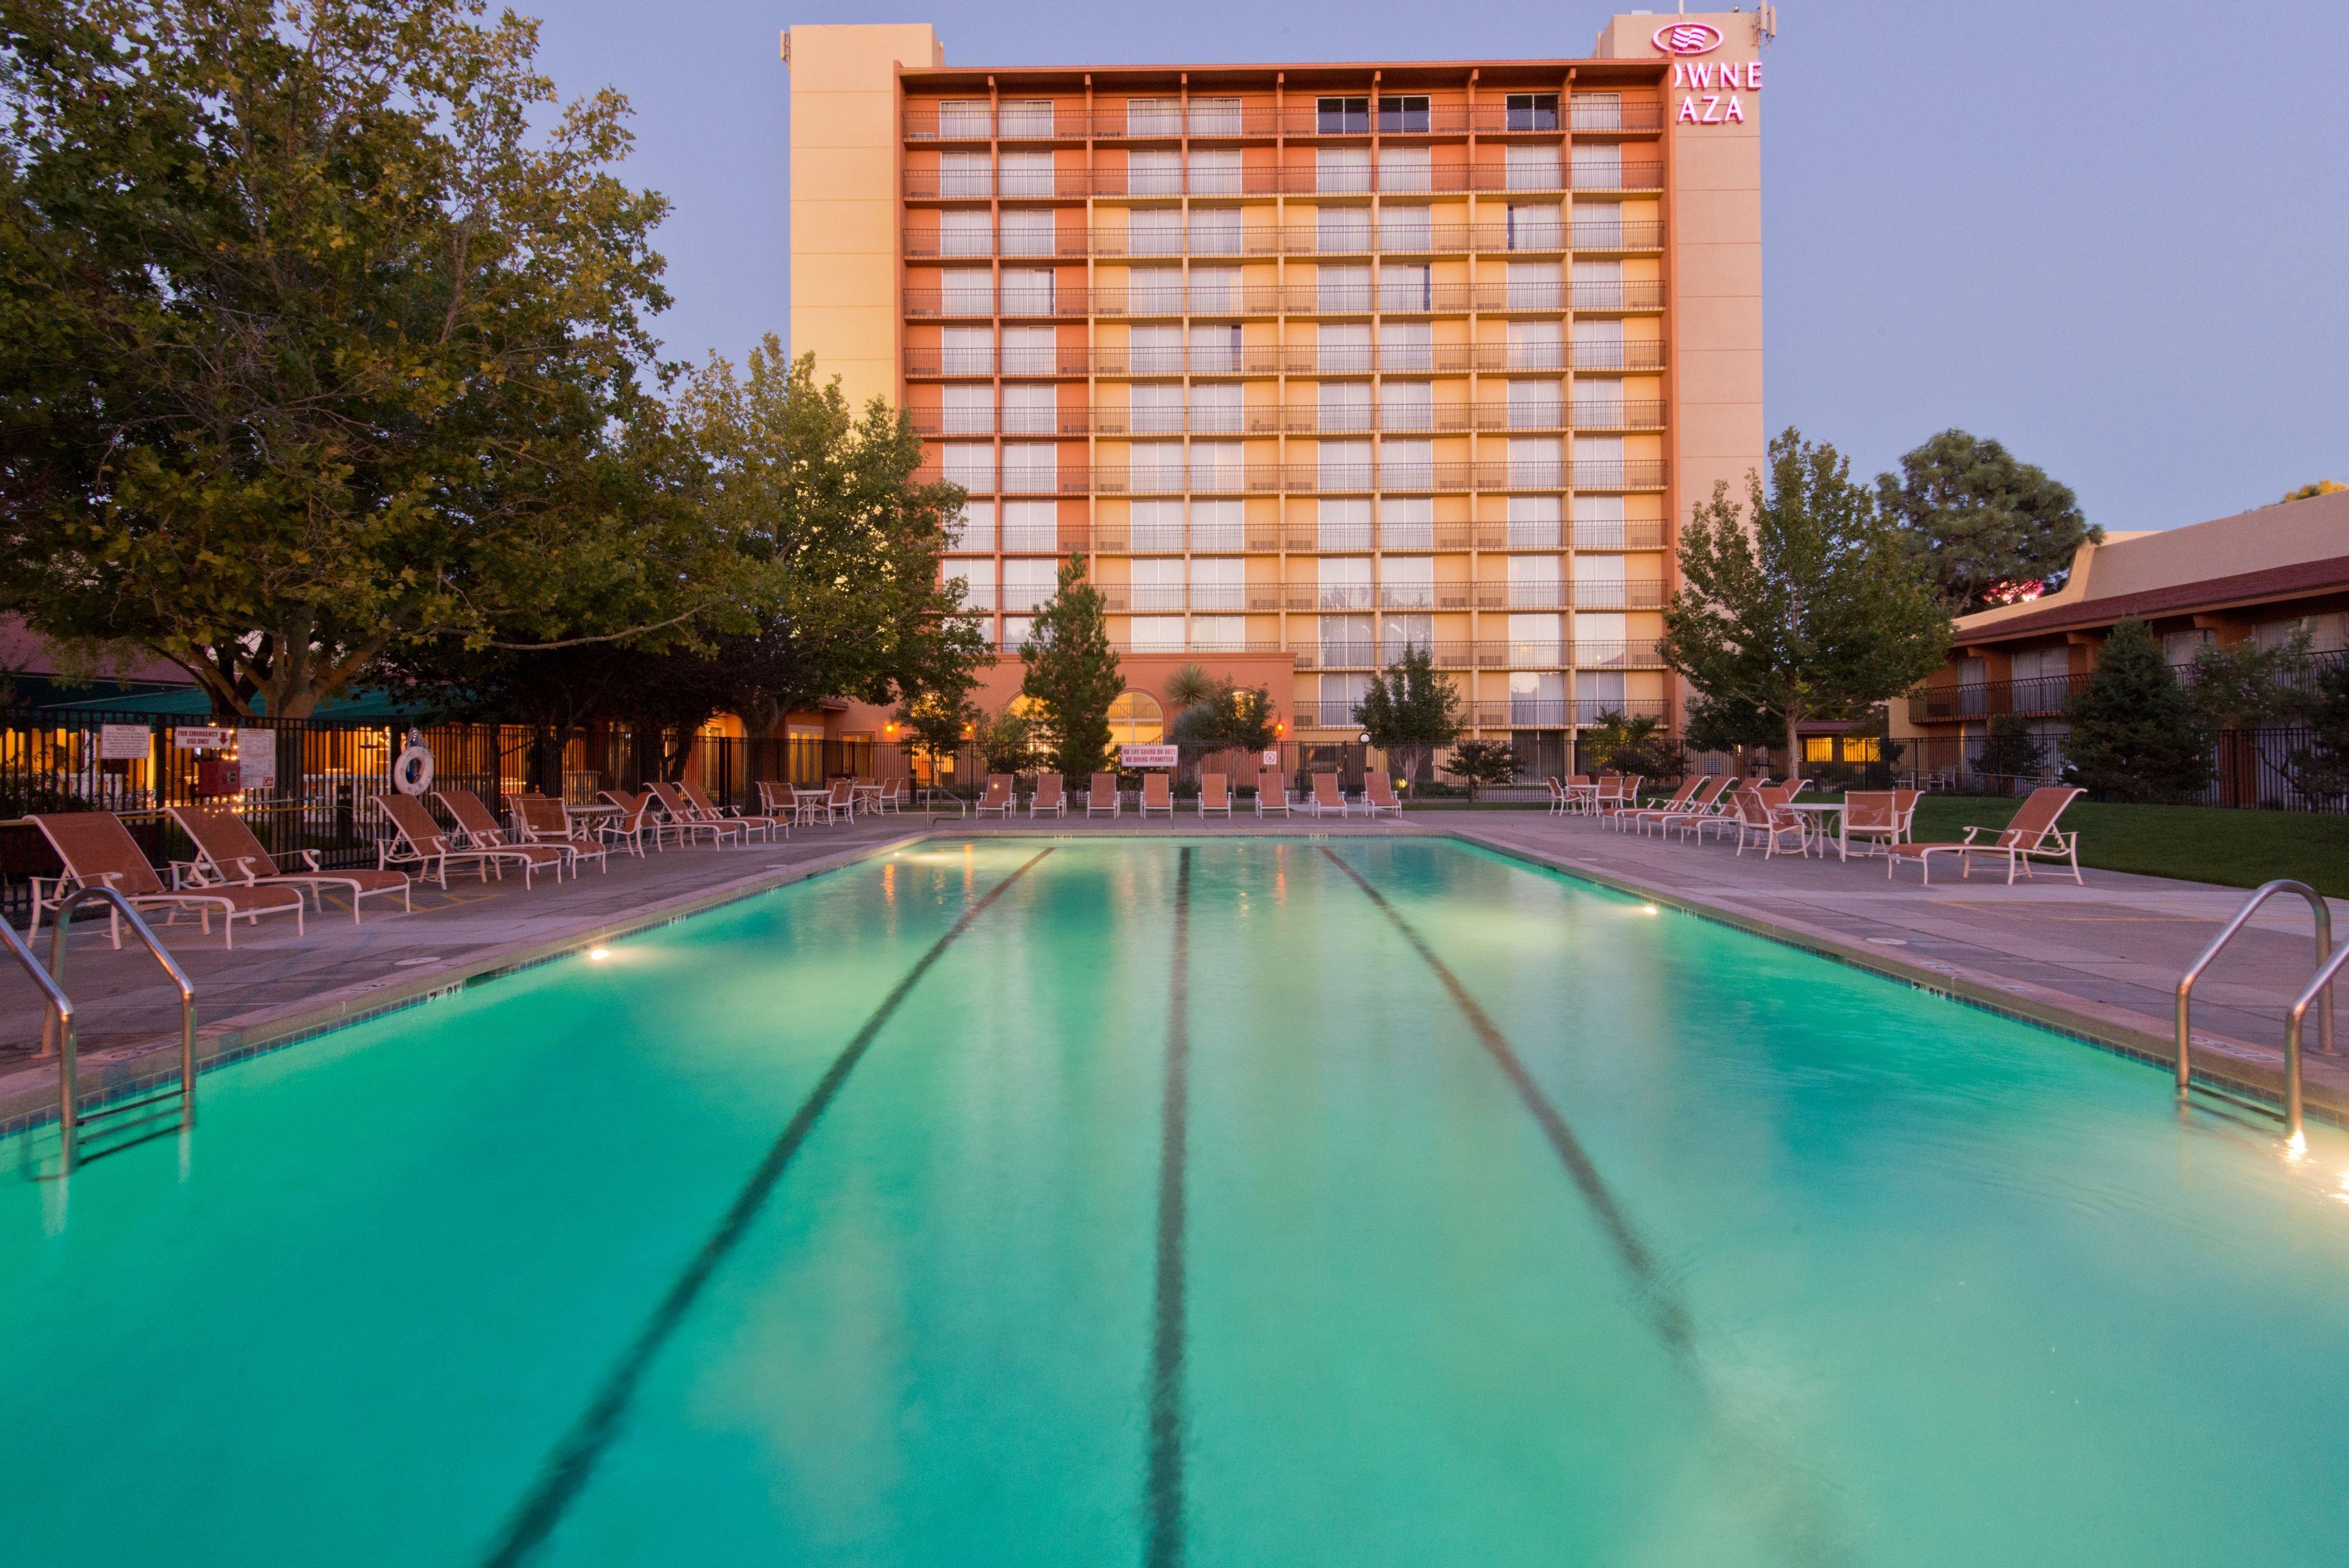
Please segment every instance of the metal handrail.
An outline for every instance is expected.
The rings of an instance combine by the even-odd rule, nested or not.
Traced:
[[[47,1055],[52,1040],[61,1041],[66,1056],[73,1055],[76,1034],[75,1008],[57,978],[42,966],[26,939],[18,934],[6,919],[0,918],[0,947],[4,947],[44,994],[43,1055]]]
[[[132,932],[163,969],[181,993],[181,1129],[194,1126],[195,1089],[195,1009],[193,987],[187,975],[122,894],[109,887],[88,886],[78,890],[59,903],[53,921],[48,987],[63,999],[67,936],[75,911],[86,903],[105,903],[118,918],[127,920]],[[57,1044],[59,1062],[59,1113],[63,1173],[70,1175],[78,1163],[80,1118],[78,1108],[78,1050],[69,1002],[63,1013]],[[46,1028],[43,1054],[49,1052]]]
[[[2181,1097],[2190,1090],[2190,994],[2197,981],[2268,899],[2282,892],[2297,893],[2307,900],[2313,909],[2316,975],[2286,1018],[2286,1136],[2297,1140],[2302,1135],[2302,1023],[2308,1006],[2320,992],[2327,993],[2324,1009],[2320,1015],[2320,1052],[2337,1055],[2329,985],[2349,947],[2335,952],[2331,944],[2331,911],[2324,898],[2306,883],[2282,877],[2261,885],[2182,976],[2177,987],[2175,1007],[2177,1086]]]

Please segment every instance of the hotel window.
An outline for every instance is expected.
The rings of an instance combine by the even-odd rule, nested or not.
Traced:
[[[1188,428],[1195,433],[1231,434],[1241,432],[1244,417],[1241,386],[1234,382],[1193,384],[1188,389]]]
[[[1129,214],[1126,253],[1134,256],[1168,256],[1181,254],[1184,248],[1184,222],[1182,211],[1174,208],[1146,208],[1133,210]]]
[[[958,585],[963,592],[960,601],[963,607],[975,611],[992,611],[996,606],[995,579],[995,563],[989,560],[951,562],[943,570],[943,580],[949,586]]]
[[[1369,615],[1323,615],[1318,618],[1318,647],[1320,662],[1325,666],[1365,665],[1371,661],[1372,655],[1372,620]]]
[[[1008,327],[1003,329],[1003,373],[1007,375],[1052,375],[1058,371],[1056,331],[1050,327]]]
[[[1368,610],[1371,604],[1371,565],[1368,556],[1321,556],[1317,563],[1319,607],[1325,610]],[[1325,515],[1322,526],[1325,540],[1330,527]]]
[[[1598,488],[1615,488],[1624,484],[1625,442],[1623,437],[1577,435],[1574,440],[1574,482],[1576,485]]]
[[[1003,635],[999,650],[1009,653],[1017,653],[1029,642],[1033,624],[1030,616],[1006,616],[1003,624]]]
[[[1163,652],[1178,652],[1184,649],[1184,619],[1180,615],[1162,616],[1135,615],[1130,620],[1131,648],[1136,653]],[[1112,728],[1114,735],[1116,727],[1113,721]]]
[[[1508,657],[1511,666],[1537,666],[1564,663],[1563,616],[1557,614],[1510,613],[1506,621],[1509,642]]]
[[[1432,247],[1431,209],[1424,206],[1381,206],[1378,220],[1381,250],[1394,252],[1425,251]]]
[[[1371,214],[1366,207],[1330,207],[1318,208],[1315,214],[1317,252],[1326,254],[1367,254],[1371,248]]]
[[[986,139],[989,134],[988,106],[986,100],[947,100],[938,106],[938,132],[940,137],[957,140]]]
[[[1508,543],[1512,548],[1555,549],[1563,543],[1562,510],[1560,498],[1555,495],[1512,495],[1507,502]]]
[[[1572,245],[1578,249],[1618,249],[1623,244],[1622,205],[1619,202],[1578,202],[1572,209]]]
[[[1354,713],[1362,704],[1367,695],[1369,677],[1366,673],[1323,674],[1319,681],[1319,717],[1321,728],[1351,729],[1355,723]]]
[[[1381,618],[1381,663],[1390,665],[1399,662],[1407,649],[1433,649],[1433,617],[1426,613],[1386,613]]]
[[[1583,495],[1575,497],[1573,541],[1578,549],[1621,549],[1627,546],[1628,535],[1624,497],[1618,495]]]
[[[1506,97],[1506,130],[1510,131],[1553,131],[1558,130],[1558,95],[1555,93],[1511,93]]]
[[[953,552],[968,554],[991,554],[994,549],[996,510],[994,503],[987,501],[966,502],[963,511],[947,525],[947,548]]]
[[[1619,369],[1628,368],[1625,346],[1624,323],[1619,319],[1604,320],[1578,320],[1573,326],[1574,344],[1573,364],[1578,370],[1595,369]]]
[[[1113,744],[1156,744],[1164,738],[1163,710],[1157,700],[1147,693],[1129,689],[1113,701],[1107,713]]]
[[[1572,156],[1573,185],[1576,190],[1618,190],[1623,188],[1622,151],[1619,144],[1575,145]]]
[[[2163,634],[2161,640],[2164,657],[2167,662],[2177,667],[2190,665],[2203,648],[2215,645],[2215,633],[2207,628]]]
[[[1005,434],[1033,435],[1050,435],[1059,433],[1058,390],[1050,384],[1040,385],[1015,385],[1004,387],[1002,397],[1002,428]]]
[[[1185,607],[1185,563],[1179,559],[1137,559],[1131,564],[1128,606],[1133,611],[1181,611]]]
[[[983,210],[949,209],[940,213],[938,254],[943,256],[985,256],[990,254],[993,239],[988,213]]]
[[[1555,146],[1511,144],[1506,150],[1505,177],[1507,188],[1514,191],[1554,191],[1562,187],[1559,149]]]
[[[1381,262],[1379,271],[1380,308],[1383,311],[1410,313],[1432,310],[1432,267],[1425,264]]]
[[[1628,678],[1621,670],[1581,670],[1575,674],[1575,690],[1578,723],[1595,723],[1602,711],[1625,712],[1628,707]]]
[[[1389,437],[1381,441],[1380,462],[1380,483],[1382,488],[1403,490],[1423,490],[1432,488],[1433,482],[1433,441],[1422,439],[1399,439]]]
[[[1190,449],[1190,488],[1198,491],[1235,492],[1244,488],[1244,443],[1237,441],[1194,440]]]
[[[1507,248],[1514,250],[1556,250],[1561,245],[1560,208],[1556,204],[1537,203],[1511,203],[1506,210]]]
[[[1554,380],[1513,380],[1506,383],[1507,414],[1509,427],[1514,430],[1545,430],[1559,427],[1563,419],[1560,383]]]
[[[1008,492],[1033,493],[1052,493],[1058,491],[1057,443],[1006,443],[1003,452],[1003,489]]]
[[[1317,426],[1323,432],[1345,432],[1366,431],[1371,430],[1371,388],[1369,382],[1338,382],[1323,381],[1318,388]]]
[[[1132,389],[1131,426],[1133,432],[1140,434],[1161,434],[1180,433],[1185,428],[1185,410],[1183,386],[1179,383],[1136,385]]]
[[[994,280],[991,271],[986,268],[950,268],[944,271],[942,276],[941,305],[945,313],[950,315],[993,315]]]
[[[1051,558],[1014,558],[1002,562],[1003,580],[1002,608],[1021,615],[1030,615],[1056,592],[1058,562]]]
[[[998,113],[999,135],[1006,139],[1027,138],[1049,138],[1054,134],[1054,111],[1050,99],[1005,99],[999,105]]]
[[[1388,134],[1424,134],[1430,130],[1430,99],[1424,95],[1404,95],[1401,96],[1382,96],[1379,101],[1380,130]]]
[[[1194,557],[1189,563],[1190,604],[1193,610],[1237,611],[1246,608],[1245,561],[1236,556]]]
[[[1562,444],[1555,439],[1513,437],[1508,441],[1508,483],[1513,488],[1551,488],[1563,486]]]
[[[1619,379],[1605,378],[1595,379],[1578,379],[1574,392],[1573,423],[1581,427],[1602,430],[1622,428],[1626,421],[1627,406],[1624,395],[1624,383]]]
[[[992,172],[989,155],[984,152],[948,151],[940,154],[939,192],[944,197],[964,199],[985,199],[992,194]]]
[[[1574,618],[1576,663],[1586,667],[1621,667],[1627,659],[1628,618],[1620,613],[1578,612]]]
[[[1609,608],[1623,607],[1627,603],[1626,557],[1619,555],[1594,555],[1576,561],[1575,603],[1578,607]]]
[[[1321,374],[1368,374],[1373,366],[1370,327],[1365,324],[1322,325],[1319,330],[1316,347],[1315,368]]]
[[[1543,609],[1561,604],[1564,590],[1561,566],[1558,557],[1539,556],[1512,556],[1506,558],[1507,600],[1513,608]]]
[[[1371,547],[1370,503],[1366,498],[1344,497],[1323,497],[1317,502],[1317,547],[1323,551],[1365,551]],[[1321,579],[1325,585],[1333,579],[1326,572]],[[1360,580],[1367,585],[1367,566]],[[1323,442],[1324,453],[1335,443]]]
[[[1431,556],[1383,556],[1380,562],[1380,602],[1383,607],[1426,610],[1433,607],[1433,564]]]
[[[1138,500],[1131,504],[1131,546],[1136,552],[1180,553],[1184,547],[1183,504],[1180,501]]]
[[[1431,373],[1434,368],[1432,325],[1425,322],[1381,322],[1379,326],[1379,358],[1381,369],[1390,373],[1400,372]]]
[[[1189,215],[1189,244],[1193,254],[1232,255],[1240,254],[1242,249],[1242,214],[1239,208],[1193,208]]]
[[[1188,633],[1188,648],[1194,651],[1220,652],[1238,652],[1247,650],[1246,618],[1240,616],[1193,616]]]
[[[994,391],[990,385],[950,385],[944,388],[942,393],[941,431],[947,434],[991,434],[994,431]]]
[[[1161,326],[1137,327],[1130,329],[1131,372],[1137,375],[1180,375],[1184,369],[1183,329],[1179,327]]]
[[[1055,306],[1055,274],[1050,269],[1014,269],[1006,267],[1001,274],[1001,313],[1006,316],[1050,316]]]
[[[1506,365],[1510,370],[1557,370],[1565,369],[1566,359],[1562,348],[1561,325],[1557,321],[1510,320],[1506,325]]]
[[[1236,314],[1240,308],[1240,273],[1237,267],[1193,265],[1189,275],[1189,309],[1193,314],[1210,315]]]
[[[1622,96],[1615,92],[1583,92],[1573,95],[1570,100],[1571,128],[1576,130],[1614,130],[1623,129]]]
[[[1380,387],[1381,430],[1390,431],[1416,432],[1433,429],[1433,382],[1387,379]]]
[[[1317,133],[1322,135],[1368,133],[1370,99],[1366,97],[1323,97],[1317,100]]]
[[[1125,130],[1129,136],[1175,136],[1181,133],[1182,104],[1180,99],[1130,99],[1126,104]]]
[[[1189,154],[1189,192],[1194,195],[1236,195],[1241,192],[1241,154],[1237,149],[1193,150]]]
[[[1007,256],[1051,256],[1056,253],[1057,240],[1055,213],[1050,209],[1009,209],[1002,212],[1000,217],[1001,254]]]
[[[1366,265],[1341,265],[1324,263],[1318,265],[1316,282],[1316,309],[1322,312],[1367,312],[1371,306],[1371,270]]]
[[[1566,721],[1564,677],[1561,673],[1544,671],[1512,671],[1509,676],[1510,723],[1519,727],[1563,727]]]
[[[1564,308],[1563,271],[1558,263],[1512,261],[1506,264],[1506,306],[1512,310],[1556,310]]]
[[[1573,263],[1573,306],[1578,309],[1598,309],[1622,308],[1625,299],[1622,264],[1619,260],[1578,260]]]
[[[1191,369],[1194,374],[1230,374],[1238,372],[1242,368],[1240,327],[1234,325],[1193,326],[1189,336]]]
[[[1131,485],[1135,493],[1173,494],[1185,490],[1185,466],[1183,447],[1179,441],[1152,442],[1135,441],[1131,448]]]
[[[1319,442],[1317,456],[1317,484],[1319,489],[1335,491],[1371,489],[1371,442],[1324,440]],[[1366,531],[1367,511],[1362,514]],[[1367,547],[1367,538],[1362,545],[1354,547]]]
[[[995,451],[992,443],[947,443],[941,449],[941,465],[944,481],[973,492],[995,492]]]
[[[1237,97],[1192,98],[1189,107],[1189,127],[1192,135],[1237,135],[1241,130],[1241,100]]]
[[[1367,192],[1371,188],[1371,158],[1368,149],[1322,147],[1316,151],[1317,192],[1328,193]]]
[[[994,333],[989,327],[949,327],[942,330],[941,371],[947,375],[992,375],[995,368]]]
[[[1245,546],[1244,504],[1237,500],[1206,500],[1191,502],[1189,514],[1190,546],[1194,551],[1240,552]]]
[[[1432,189],[1432,150],[1425,146],[1396,148],[1381,148],[1379,151],[1379,189],[1383,192],[1423,192]]]
[[[1138,195],[1179,195],[1182,192],[1182,173],[1180,155],[1177,151],[1137,150],[1128,155],[1127,192]]]
[[[1126,309],[1135,315],[1181,315],[1184,307],[1184,277],[1180,267],[1132,267],[1127,274]]]
[[[1429,550],[1433,549],[1433,499],[1426,496],[1387,496],[1379,502],[1379,545],[1381,550]]]

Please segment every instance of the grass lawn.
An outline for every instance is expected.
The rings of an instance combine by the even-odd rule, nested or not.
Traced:
[[[2060,826],[2081,833],[2080,860],[2083,867],[2249,888],[2282,876],[2300,879],[2330,896],[2349,898],[2349,815],[2193,806],[2097,803],[2081,800],[2069,806]],[[1967,826],[2003,826],[2021,802],[2005,798],[1928,795],[1918,805],[1913,836],[1922,842],[1959,840]]]

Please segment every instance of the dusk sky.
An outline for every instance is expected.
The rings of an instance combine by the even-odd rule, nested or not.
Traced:
[[[2261,504],[2320,476],[2349,480],[2349,135],[2340,69],[2349,56],[2349,5],[2301,0],[2255,7],[1976,1],[1964,5],[1792,0],[1780,6],[1764,116],[1767,419],[1838,445],[1866,474],[1951,424],[1998,439],[2076,488],[2092,520],[2116,530],[2171,526]],[[824,5],[804,14],[735,0],[698,0],[657,10],[621,0],[539,0],[545,62],[567,92],[611,84],[633,100],[639,143],[628,173],[676,203],[660,238],[677,305],[660,325],[672,356],[729,355],[788,325],[787,73],[777,55],[785,23],[930,20],[954,65],[1579,57],[1613,7],[1319,2],[1081,9],[1030,4]]]

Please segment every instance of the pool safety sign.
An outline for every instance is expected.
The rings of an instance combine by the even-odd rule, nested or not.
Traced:
[[[176,726],[172,732],[174,748],[182,750],[225,749],[233,742],[235,732],[228,728],[191,726]]]
[[[103,724],[100,732],[100,760],[105,761],[144,761],[150,755],[151,732],[146,724]]]
[[[1170,744],[1126,744],[1120,748],[1121,767],[1131,770],[1174,768],[1179,763],[1179,748]]]
[[[240,788],[245,791],[273,791],[276,784],[276,754],[275,732],[268,729],[240,729],[235,732]]]

